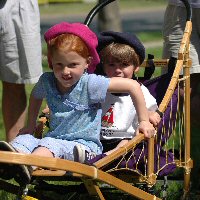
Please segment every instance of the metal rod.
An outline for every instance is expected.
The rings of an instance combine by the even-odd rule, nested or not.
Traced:
[[[116,0],[105,0],[101,2],[96,5],[89,13],[86,18],[84,22],[85,25],[89,26],[92,20],[99,10],[106,6],[108,4],[115,1]]]
[[[192,9],[190,3],[189,4],[188,0],[181,0],[184,4],[186,8],[187,16],[186,22],[187,21],[191,21],[192,17]]]

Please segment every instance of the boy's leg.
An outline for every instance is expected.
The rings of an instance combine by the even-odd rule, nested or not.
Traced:
[[[125,139],[121,141],[120,142],[114,149],[113,149],[104,153],[107,155],[108,155],[112,153],[121,147],[122,147],[126,144],[127,144],[129,140]]]

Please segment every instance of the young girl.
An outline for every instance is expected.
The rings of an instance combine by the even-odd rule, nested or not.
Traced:
[[[73,148],[77,145],[82,145],[87,152],[92,152],[96,154],[102,153],[102,146],[100,140],[101,118],[102,110],[101,105],[105,100],[107,92],[118,93],[129,93],[137,111],[138,115],[138,123],[139,130],[149,137],[153,136],[155,132],[153,125],[149,121],[148,113],[142,91],[139,82],[130,79],[116,78],[108,78],[87,73],[86,71],[93,72],[96,66],[99,62],[99,57],[96,50],[97,43],[98,43],[96,35],[86,26],[80,23],[72,23],[62,22],[52,27],[46,32],[44,36],[47,43],[48,51],[48,58],[49,66],[54,71],[44,73],[33,89],[31,94],[30,101],[27,127],[21,130],[18,137],[8,144],[4,142],[0,142],[0,149],[25,153],[48,157],[62,158],[70,160],[74,160]],[[36,139],[33,135],[36,126],[37,117],[42,101],[45,97],[50,111],[50,129],[43,139]],[[34,168],[28,171],[26,166],[22,165],[18,171],[23,179],[29,182],[31,177],[29,172]]]

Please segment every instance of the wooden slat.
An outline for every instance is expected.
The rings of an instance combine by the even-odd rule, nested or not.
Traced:
[[[118,149],[116,151],[109,155],[105,157],[94,163],[94,164],[97,168],[101,168],[104,167],[118,158],[126,153],[135,146],[139,143],[144,140],[144,134],[140,134],[136,136],[125,145],[125,146]]]
[[[74,172],[77,173],[82,174],[97,181],[100,181],[106,183],[119,189],[120,190],[140,199],[159,200],[157,197],[135,187],[130,184],[123,181],[107,173],[97,169],[96,168],[92,166],[88,166],[84,164],[74,162],[66,160],[60,159],[43,157],[39,156],[23,154],[4,151],[0,151],[0,162],[7,163],[18,164],[22,164],[35,166],[42,167],[57,169]]]

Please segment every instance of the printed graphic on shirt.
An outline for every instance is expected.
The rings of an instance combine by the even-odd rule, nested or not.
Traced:
[[[124,97],[122,102],[121,98],[118,102],[113,103],[113,100],[107,104],[106,108],[103,113],[104,113],[102,118],[101,129],[101,139],[105,139],[120,138],[132,138],[134,132],[135,132],[132,126],[132,122],[134,118],[133,115],[135,116],[134,108],[133,110],[132,108],[133,104],[131,98],[129,102],[129,98],[127,103],[127,100],[126,102],[127,97],[127,95],[125,99]],[[123,103],[126,106],[122,106]]]
[[[106,128],[112,127],[112,126],[114,123],[113,115],[113,111],[114,105],[112,105],[105,114],[102,118],[102,127],[108,127]]]

